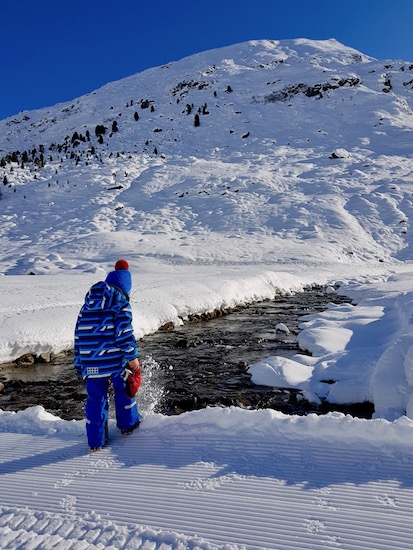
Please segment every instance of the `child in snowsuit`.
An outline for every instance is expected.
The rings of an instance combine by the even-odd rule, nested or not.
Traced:
[[[77,372],[86,380],[87,398],[85,411],[86,415],[86,427],[88,442],[92,451],[100,450],[107,441],[108,397],[109,379],[113,384],[117,424],[122,433],[131,433],[139,424],[140,418],[135,397],[128,397],[126,382],[127,373],[126,368],[134,372],[140,371],[137,343],[133,333],[131,308],[129,302],[129,296],[132,286],[132,280],[128,264],[125,260],[119,260],[115,266],[115,271],[110,272],[104,281],[99,282],[92,286],[86,296],[78,317],[75,330],[74,363]]]

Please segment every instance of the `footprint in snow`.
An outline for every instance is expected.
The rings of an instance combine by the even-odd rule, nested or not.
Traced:
[[[396,499],[387,495],[379,495],[376,497],[380,504],[387,507],[393,507],[393,508],[397,507]]]

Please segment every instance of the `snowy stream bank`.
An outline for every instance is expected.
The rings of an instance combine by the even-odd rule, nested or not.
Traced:
[[[374,411],[370,403],[338,406],[326,403],[319,405],[305,401],[300,391],[289,388],[273,388],[252,383],[248,368],[252,364],[273,355],[290,357],[301,352],[298,343],[298,336],[304,316],[325,310],[332,303],[345,303],[349,300],[320,286],[303,292],[258,303],[241,308],[234,308],[231,313],[221,316],[206,315],[192,316],[190,321],[172,330],[162,330],[140,340],[139,344],[143,370],[143,384],[139,397],[139,406],[144,413],[154,410],[166,414],[175,414],[211,406],[228,406],[233,405],[251,409],[270,408],[291,414],[325,413],[332,409],[350,413],[355,416],[370,417]],[[22,410],[29,406],[42,405],[50,412],[68,420],[84,418],[85,387],[75,376],[72,361],[72,354],[63,354],[46,364],[42,361],[29,364],[19,359],[11,367],[0,366],[0,381],[6,386],[0,396],[0,407],[6,410]]]

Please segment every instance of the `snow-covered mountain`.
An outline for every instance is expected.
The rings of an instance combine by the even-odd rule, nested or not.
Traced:
[[[413,63],[398,61],[378,61],[333,40],[320,40],[252,41],[196,55],[128,77],[72,101],[36,111],[26,111],[0,122],[0,207],[1,271],[7,274],[52,273],[65,269],[96,272],[106,268],[113,251],[138,263],[150,258],[168,263],[235,263],[285,262],[357,264],[373,264],[413,259],[411,228],[412,206]]]

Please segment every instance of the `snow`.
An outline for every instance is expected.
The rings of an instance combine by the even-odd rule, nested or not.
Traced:
[[[212,408],[171,417],[153,414],[147,417],[137,433],[122,439],[114,425],[110,425],[111,444],[98,454],[85,453],[83,422],[63,422],[48,416],[38,407],[25,412],[0,414],[2,430],[0,531],[3,548],[80,548],[198,548],[202,549],[277,548],[407,548],[411,547],[412,465],[411,421],[404,417],[393,422],[380,419],[369,421],[334,413],[326,416],[289,417],[271,410],[249,411],[231,408]]]
[[[74,322],[89,286],[104,276],[120,256],[128,260],[135,283],[131,297],[136,335],[140,338],[170,321],[179,326],[191,315],[298,292],[315,284],[352,298],[352,304],[330,305],[325,311],[302,318],[299,342],[303,352],[291,357],[266,357],[248,369],[255,384],[298,389],[309,401],[345,404],[372,401],[375,411],[371,421],[340,414],[288,416],[275,411],[215,407],[168,417],[153,412],[153,403],[142,402],[143,425],[129,437],[122,437],[111,420],[109,445],[97,454],[88,453],[84,421],[64,421],[38,406],[16,413],[0,410],[0,547],[7,549],[241,549],[399,549],[412,547],[413,479],[413,280],[411,219],[413,214],[411,136],[413,126],[412,65],[408,62],[375,60],[336,42],[299,39],[294,41],[254,41],[198,55],[121,80],[67,104],[19,114],[0,123],[0,156],[44,145],[51,158],[42,169],[29,162],[0,165],[0,177],[8,179],[0,195],[0,365],[28,353],[38,355],[72,349]],[[87,156],[88,143],[68,148],[67,155],[47,148],[88,129],[97,154]],[[99,146],[93,132],[98,123],[109,127],[116,118],[120,130]],[[193,113],[207,102],[209,114],[202,114],[199,128],[193,127]],[[154,111],[139,106],[141,98],[153,101]],[[286,332],[290,329],[280,322],[272,330]],[[186,106],[194,103],[194,112],[186,114]]]

